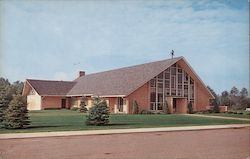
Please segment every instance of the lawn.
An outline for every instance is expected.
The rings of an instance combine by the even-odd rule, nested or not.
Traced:
[[[215,113],[203,114],[206,115],[221,116],[226,117],[230,117],[241,118],[245,118],[250,119],[250,115],[244,112],[243,114],[239,114],[229,113]]]
[[[163,127],[185,126],[198,125],[209,125],[232,124],[237,124],[250,123],[246,121],[231,120],[225,119],[218,119],[198,117],[189,116],[181,115],[110,115],[110,124],[107,126],[89,126],[85,125],[86,116],[78,112],[69,110],[44,110],[42,111],[33,111],[29,113],[30,118],[33,123],[28,127],[30,128],[13,130],[0,129],[0,133],[6,133],[29,132],[38,132],[61,131],[85,130],[102,129],[124,129],[128,128]]]

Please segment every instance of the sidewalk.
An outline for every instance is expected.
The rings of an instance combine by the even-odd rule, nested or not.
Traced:
[[[207,118],[211,118],[226,119],[240,120],[243,121],[250,121],[250,119],[244,118],[229,117],[219,116],[206,115],[194,114],[185,114],[183,115],[192,116],[203,117]]]
[[[114,134],[133,133],[138,133],[157,132],[164,132],[183,131],[203,130],[221,129],[234,128],[240,128],[249,127],[250,125],[248,124],[233,124],[229,125],[219,125],[199,126],[195,126],[175,127],[170,127],[150,128],[146,128],[126,129],[119,129],[99,130],[93,130],[75,131],[71,131],[51,132],[47,132],[27,133],[22,133],[4,134],[0,134],[0,139],[17,139],[30,138],[49,137],[55,137],[79,135],[95,135]]]

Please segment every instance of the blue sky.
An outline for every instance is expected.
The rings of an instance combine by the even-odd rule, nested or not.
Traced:
[[[46,1],[25,0],[21,1],[8,1],[2,0],[0,4],[0,42],[0,58],[1,76],[10,79],[10,81],[23,80],[27,78],[61,80],[73,80],[79,70],[85,70],[87,74],[121,67],[170,58],[169,52],[174,49],[176,56],[184,56],[205,83],[210,86],[219,93],[224,90],[230,90],[232,86],[249,88],[249,0],[221,0],[215,1],[199,0],[176,0],[152,1],[148,0],[92,1],[68,1],[64,0]]]

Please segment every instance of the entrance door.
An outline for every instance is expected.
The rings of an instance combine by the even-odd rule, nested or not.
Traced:
[[[66,99],[62,99],[61,102],[61,106],[62,108],[66,108]]]
[[[176,113],[176,106],[177,108],[176,102],[176,98],[173,98],[173,113]]]

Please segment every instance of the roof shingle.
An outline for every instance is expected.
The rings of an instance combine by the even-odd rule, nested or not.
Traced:
[[[77,82],[67,94],[72,96],[77,95],[90,94],[102,96],[123,95],[128,95],[153,78],[179,60],[184,57],[178,57],[176,58],[170,59],[154,62],[128,67],[113,70],[97,73],[95,73],[83,76],[74,81]]]
[[[27,81],[36,91],[39,95],[55,95],[62,96],[66,95],[69,91],[76,83],[77,82],[71,81],[57,81],[41,80],[27,79]]]

